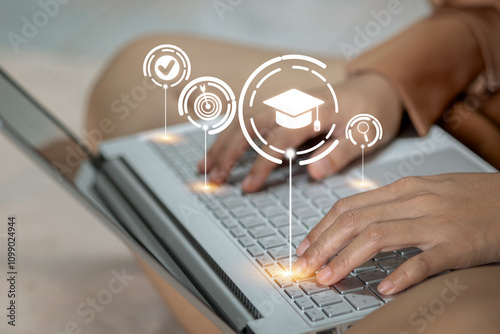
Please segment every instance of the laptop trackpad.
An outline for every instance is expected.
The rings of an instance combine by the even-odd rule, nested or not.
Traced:
[[[447,150],[434,152],[428,155],[423,154],[403,157],[397,160],[381,164],[371,164],[366,166],[365,171],[366,176],[380,185],[385,185],[393,182],[398,179],[408,176],[418,176],[460,172],[485,172],[482,169],[468,158],[455,150],[451,149]]]

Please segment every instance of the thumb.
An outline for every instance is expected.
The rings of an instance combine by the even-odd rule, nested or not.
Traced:
[[[312,178],[317,180],[325,178],[340,171],[352,161],[361,155],[361,150],[357,149],[353,146],[351,142],[346,140],[340,140],[338,146],[326,156],[319,160],[309,165],[308,166],[308,172]],[[324,144],[322,149],[316,152],[311,156],[314,157],[320,155],[332,145],[335,138]]]

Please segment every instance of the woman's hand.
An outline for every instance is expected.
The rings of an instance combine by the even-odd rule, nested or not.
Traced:
[[[332,256],[338,255],[317,274],[317,278],[320,283],[330,285],[342,279],[355,268],[374,256],[378,252],[391,251],[412,246],[418,247],[422,252],[408,260],[381,282],[378,288],[381,293],[388,294],[399,292],[429,277],[445,270],[463,268],[500,261],[500,173],[456,173],[422,177],[407,177],[381,188],[352,196],[339,200],[322,220],[306,237],[296,250],[300,257],[292,268],[295,275],[310,275],[322,267]]]
[[[376,74],[364,74],[351,77],[335,87],[337,97],[339,105],[339,113],[323,113],[321,121],[324,129],[330,128],[332,124],[336,123],[336,128],[333,134],[334,139],[344,136],[344,129],[350,119],[354,116],[361,113],[368,113],[378,118],[384,128],[384,136],[377,148],[388,142],[398,133],[403,112],[401,103],[397,94],[392,86],[383,78]],[[207,168],[211,182],[222,183],[226,180],[234,164],[242,155],[249,146],[241,131],[239,124],[234,123],[220,135],[207,154]],[[290,131],[277,125],[273,119],[269,119],[269,113],[263,110],[253,115],[257,128],[267,128],[266,140],[277,147],[285,147],[296,148],[308,140],[318,135],[311,127],[295,130],[292,136]],[[344,139],[333,152],[326,157],[308,166],[308,172],[314,179],[322,179],[336,173],[361,154],[361,150],[353,146],[349,141]],[[259,155],[256,159],[251,170],[242,183],[243,192],[256,192],[263,184],[276,165]],[[200,161],[198,167],[200,172],[204,172],[204,161]],[[321,154],[330,145],[325,144],[323,149],[317,151],[314,156]],[[372,149],[367,149],[368,154]]]

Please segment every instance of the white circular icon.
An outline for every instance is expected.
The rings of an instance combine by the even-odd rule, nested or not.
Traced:
[[[369,114],[360,114],[353,117],[348,123],[345,130],[346,139],[348,139],[355,145],[359,145],[355,138],[355,132],[359,133],[363,139],[361,144],[362,148],[367,147],[371,147],[378,141],[382,139],[383,131],[382,127],[378,119],[373,116]],[[368,133],[372,127],[375,129],[375,136],[370,140]]]
[[[173,87],[177,85],[184,80],[188,80],[191,72],[191,66],[190,61],[186,53],[180,48],[174,45],[164,44],[153,48],[147,55],[143,64],[143,72],[144,76],[150,77],[153,82],[157,85],[164,88]]]
[[[230,87],[223,81],[217,78],[211,77],[201,77],[191,81],[185,86],[180,95],[178,102],[178,111],[181,116],[187,116],[188,121],[199,128],[208,129],[208,135],[216,134],[227,128],[234,118],[236,113],[236,101],[234,93]],[[189,104],[189,100],[193,96],[195,103]]]
[[[323,74],[326,64],[312,57],[300,55],[284,55],[267,61],[256,69],[247,80],[243,88],[240,96],[238,112],[241,129],[250,146],[259,154],[268,160],[277,164],[283,164],[282,158],[290,147],[277,147],[277,145],[267,141],[262,132],[266,130],[257,128],[251,113],[246,113],[254,107],[268,109],[270,117],[278,126],[294,131],[301,128],[310,127],[312,132],[317,132],[321,135],[310,145],[294,152],[294,156],[300,165],[307,165],[319,160],[331,153],[339,143],[338,139],[329,143],[336,125],[334,124],[328,129],[322,129],[318,114],[325,112],[339,113],[339,109],[336,95],[332,87]],[[323,96],[327,96],[326,100],[319,99],[315,93],[306,93],[292,86],[282,93],[274,96],[266,96],[268,93],[264,87],[266,82],[270,79],[279,78],[282,73],[293,73],[298,80],[287,84],[301,87],[301,78],[313,79],[319,82],[318,87],[323,88]],[[322,153],[312,158],[308,156],[325,145],[330,145]],[[322,105],[328,101],[332,102],[333,110],[321,109]],[[276,152],[274,157],[262,149],[266,145],[270,151]],[[250,132],[256,135],[251,137]]]

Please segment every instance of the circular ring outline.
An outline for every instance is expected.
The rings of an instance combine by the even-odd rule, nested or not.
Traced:
[[[278,62],[290,60],[300,60],[312,63],[324,69],[327,67],[324,63],[312,57],[303,55],[290,54],[276,57],[269,60],[259,66],[249,77],[245,83],[240,94],[240,97],[238,107],[238,116],[241,129],[245,138],[252,148],[260,155],[268,160],[277,164],[282,164],[283,160],[274,157],[263,151],[254,141],[249,134],[245,125],[245,121],[243,115],[244,101],[250,85],[256,77],[259,74],[268,67]],[[325,151],[316,157],[300,161],[299,160],[299,165],[307,165],[323,158],[334,150],[339,143],[337,138]],[[334,99],[335,109],[335,113],[339,113],[338,102],[335,91],[331,88],[331,84],[327,82],[327,86],[330,90]],[[333,124],[330,134],[333,130],[336,124]]]
[[[345,133],[346,139],[350,140],[353,144],[357,146],[357,142],[354,139],[350,131],[358,121],[366,121],[365,117],[370,119],[367,120],[371,120],[375,127],[376,131],[376,135],[374,139],[366,146],[371,147],[378,141],[382,139],[383,133],[383,129],[380,122],[377,118],[369,114],[358,114],[350,119],[345,128]]]
[[[168,86],[174,87],[184,80],[188,80],[190,76],[191,72],[191,65],[190,60],[186,53],[179,47],[174,45],[168,44],[163,44],[155,47],[147,54],[143,63],[143,75],[150,78],[156,85],[160,87],[165,87],[154,79],[151,73],[151,67],[152,55],[157,51],[164,48],[167,49],[171,49],[177,51],[176,54],[178,54],[181,59],[184,66],[184,71],[179,80],[171,85]]]
[[[228,103],[228,108],[229,110],[224,117],[223,122],[220,126],[214,129],[208,130],[207,134],[212,135],[217,134],[226,129],[233,120],[236,114],[236,109],[237,105],[235,95],[229,85],[220,79],[213,77],[208,76],[204,76],[195,79],[188,83],[183,89],[179,97],[178,102],[178,111],[180,116],[188,115],[187,110],[184,110],[184,101],[190,96],[186,97],[186,96],[190,89],[201,82],[209,82],[217,84],[223,88],[227,92],[220,91],[226,96],[226,100]],[[197,124],[189,115],[188,119],[196,126],[201,128],[201,125]],[[220,121],[216,126],[221,123]]]

